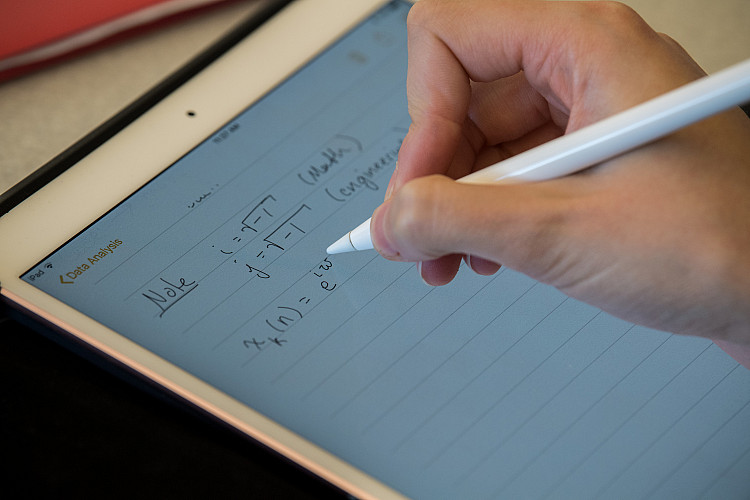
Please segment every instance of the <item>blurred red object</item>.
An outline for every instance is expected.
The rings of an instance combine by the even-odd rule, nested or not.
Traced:
[[[111,42],[203,10],[218,4],[237,0],[12,0],[1,0],[0,5],[0,82],[16,77],[105,43]]]

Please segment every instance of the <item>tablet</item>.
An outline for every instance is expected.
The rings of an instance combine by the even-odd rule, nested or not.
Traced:
[[[422,284],[412,265],[389,262],[370,251],[326,256],[325,247],[370,215],[382,199],[409,123],[405,93],[407,0],[296,0],[63,172],[0,217],[0,292],[5,302],[172,394],[280,453],[358,498],[742,498],[750,489],[750,373],[706,339],[670,335],[624,322],[509,269],[485,278],[463,269],[451,285],[435,288]]]

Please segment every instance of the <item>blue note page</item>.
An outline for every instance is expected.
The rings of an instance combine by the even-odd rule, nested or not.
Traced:
[[[463,269],[452,284],[434,289],[422,283],[412,265],[388,262],[372,251],[327,256],[324,248],[369,216],[382,199],[410,121],[405,98],[407,2],[392,2],[45,260],[60,274],[36,276],[33,270],[22,278],[398,490],[414,498],[747,498],[750,488],[750,373],[705,339],[674,336],[624,322],[508,269],[486,278]]]

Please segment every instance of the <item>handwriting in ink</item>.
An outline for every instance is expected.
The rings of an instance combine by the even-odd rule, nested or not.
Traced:
[[[220,248],[221,253],[226,255],[230,255],[234,253],[234,250],[227,250]],[[239,243],[243,240],[239,237],[235,237],[231,240],[237,243]],[[215,245],[211,245],[212,248],[215,248]]]
[[[324,177],[334,167],[350,157],[362,151],[362,144],[356,139],[352,137],[344,135],[338,135],[331,139],[324,149],[315,155],[314,159],[308,161],[309,164],[304,171],[298,174],[298,178],[306,184],[315,186],[322,177]]]
[[[284,339],[280,339],[276,337],[268,337],[268,340],[274,344],[280,346],[280,347],[283,346],[284,343],[288,342],[288,341]]]
[[[180,277],[176,284],[160,277],[159,279],[160,283],[156,290],[149,289],[141,294],[153,304],[159,308],[159,317],[161,317],[175,304],[195,289],[198,285],[196,281],[192,281],[188,282],[185,278]]]
[[[318,277],[323,277],[323,274],[315,271],[327,271],[331,269],[333,265],[331,261],[330,261],[328,257],[326,257],[320,265],[314,270],[313,269],[313,274]]]
[[[276,198],[272,195],[267,195],[256,205],[249,212],[241,221],[241,231],[248,229],[254,232],[258,233],[257,224],[265,217],[273,217],[272,213],[268,210],[270,202],[275,202]]]
[[[248,229],[257,233],[258,229],[257,225],[264,219],[269,219],[274,217],[270,209],[270,205],[277,200],[273,195],[267,195],[248,212],[246,214],[241,221],[240,233]],[[239,235],[233,237],[231,242],[227,241],[218,247],[220,252],[224,255],[231,255],[241,248],[243,237]],[[218,248],[213,243],[210,248]]]
[[[262,279],[266,279],[270,278],[270,275],[264,271],[255,267],[251,266],[251,265],[246,263],[245,265],[249,272]],[[238,263],[237,260],[234,260],[234,263]]]
[[[269,326],[278,332],[283,333],[287,331],[297,320],[302,319],[303,315],[302,312],[295,308],[286,306],[278,306],[276,310],[280,311],[277,316],[271,320],[267,319],[265,321]]]
[[[332,292],[338,285],[325,275],[332,270],[334,263],[326,256],[319,264],[309,272],[315,276],[316,287],[309,290],[310,294],[303,296],[295,301],[282,302],[272,310],[270,317],[264,320],[267,325],[276,332],[274,337],[269,337],[263,341],[255,337],[243,339],[242,343],[245,348],[261,351],[273,345],[281,346],[289,340],[282,337],[308,312],[321,301],[321,293]],[[322,289],[326,292],[317,292]]]
[[[263,241],[267,243],[266,248],[274,247],[284,251],[286,247],[281,245],[287,245],[295,240],[295,236],[300,237],[307,232],[294,220],[304,211],[310,211],[311,209],[308,205],[302,204],[295,212],[272,231]]]
[[[257,350],[262,350],[263,346],[265,343],[265,341],[259,341],[254,337],[251,339],[247,340],[243,340],[243,344],[246,348],[250,348],[254,346]]]
[[[311,304],[312,297],[308,296],[302,296],[294,306],[285,305],[276,307],[276,315],[271,320],[267,319],[265,320],[268,325],[279,333],[285,333],[293,326],[295,322],[303,318],[303,313],[301,309]],[[323,278],[333,267],[333,263],[327,256],[319,265],[310,271],[316,278]],[[328,292],[332,292],[338,284],[326,280],[319,280],[320,288]]]
[[[276,308],[278,316],[274,318],[265,320],[266,324],[278,332],[283,334],[298,320],[303,317],[303,313],[295,307],[280,306]],[[266,342],[282,347],[283,344],[288,342],[288,339],[283,339],[277,336],[273,337],[269,337],[265,340],[259,340],[254,337],[241,341],[246,348],[254,348],[259,351],[264,350]],[[311,303],[309,297],[303,297],[297,302],[304,305]]]
[[[355,169],[356,176],[342,185],[333,189],[325,188],[325,192],[333,199],[339,202],[345,202],[352,196],[363,189],[367,189],[377,191],[380,187],[373,179],[384,170],[394,166],[397,159],[401,141],[399,141],[398,146],[390,149],[373,162],[364,170]]]
[[[312,272],[315,276],[319,278],[323,278],[326,271],[328,271],[334,266],[327,256]],[[337,285],[326,280],[321,280],[320,283],[321,288],[329,292],[334,290]]]
[[[218,183],[211,187],[208,191],[202,194],[187,206],[190,209],[194,208],[198,205],[205,200],[218,189],[219,185]]]
[[[243,343],[246,348],[250,348],[254,347],[259,351],[261,351],[266,343],[267,342],[281,347],[289,341],[285,339],[280,339],[277,337],[269,337],[265,340],[258,340],[254,337],[248,340],[244,340]]]

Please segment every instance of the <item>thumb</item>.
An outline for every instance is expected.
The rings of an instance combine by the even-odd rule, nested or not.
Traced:
[[[554,248],[561,233],[561,202],[565,197],[544,183],[517,185],[474,185],[458,183],[444,176],[434,175],[415,179],[407,183],[374,212],[370,231],[374,246],[383,256],[392,260],[411,261],[431,261],[447,255],[456,254],[470,255],[511,267],[531,275],[539,275],[552,257],[549,253]]]

